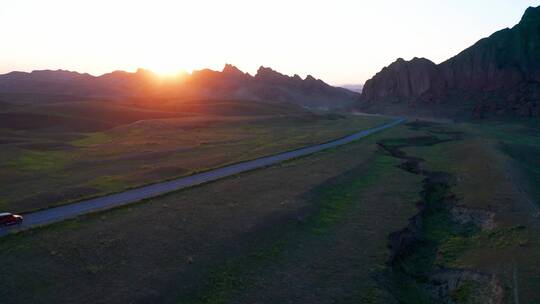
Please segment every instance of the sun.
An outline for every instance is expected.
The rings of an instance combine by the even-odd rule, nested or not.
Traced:
[[[145,68],[151,71],[157,75],[161,78],[177,78],[192,72],[193,68],[188,64],[182,62],[178,62],[174,60],[167,60],[165,55],[162,59],[158,57],[148,61],[144,64]]]
[[[167,66],[156,65],[158,66],[150,66],[149,68],[152,72],[156,73],[159,77],[164,78],[174,78],[179,77],[188,73],[191,73],[192,71],[191,69],[187,69],[183,67],[182,68]]]
[[[200,57],[196,54],[194,50],[184,47],[177,42],[169,44],[161,44],[157,43],[153,45],[146,45],[146,50],[144,55],[136,58],[135,62],[139,65],[153,72],[161,78],[177,78],[182,75],[191,74],[193,70],[197,68]]]

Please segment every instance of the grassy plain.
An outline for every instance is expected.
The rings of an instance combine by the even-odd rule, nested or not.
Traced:
[[[0,239],[0,258],[3,262],[0,269],[1,297],[9,302],[62,303],[133,302],[188,303],[234,303],[282,301],[293,299],[299,302],[326,303],[338,299],[348,302],[381,302],[392,297],[376,282],[375,274],[384,267],[387,256],[387,235],[405,225],[415,211],[414,203],[420,188],[419,178],[396,167],[399,161],[381,153],[376,143],[381,136],[410,132],[396,129],[364,139],[356,143],[186,190],[107,212],[89,215],[47,227]]]
[[[498,285],[501,289],[493,294],[501,293],[497,299],[504,303],[536,303],[540,301],[540,281],[537,279],[540,273],[540,223],[538,210],[540,198],[536,189],[539,180],[535,174],[540,167],[537,162],[540,140],[537,132],[538,120],[523,120],[521,121],[484,121],[475,123],[442,125],[443,129],[462,133],[459,141],[451,141],[428,147],[412,147],[404,149],[407,153],[425,160],[422,164],[422,169],[448,173],[452,178],[450,184],[451,198],[460,210],[468,210],[478,221],[470,221],[465,225],[451,221],[446,224],[444,218],[452,217],[451,210],[440,212],[436,225],[426,225],[425,233],[432,236],[436,232],[436,249],[429,257],[434,269],[457,269],[491,275],[491,283]],[[473,282],[457,288],[452,296],[462,303],[473,303],[480,302],[476,296],[483,293],[482,287]],[[418,303],[418,297],[401,299],[406,303]],[[461,217],[461,221],[469,221],[468,217]],[[428,133],[436,134],[437,128]]]
[[[538,146],[534,121],[499,124],[438,124],[418,122],[397,127],[348,145],[196,187],[109,211],[83,216],[76,219],[0,239],[0,297],[10,303],[124,303],[128,302],[195,303],[437,303],[433,288],[449,287],[443,294],[454,303],[484,303],[489,300],[505,303],[535,303],[540,301],[540,224],[536,211],[535,180],[529,175],[537,169],[532,155],[512,153],[507,146],[520,143],[528,151]],[[410,219],[420,214],[423,224],[417,227],[416,242],[394,259],[396,246],[389,247],[391,236],[411,225]],[[89,137],[90,146],[107,139]],[[468,210],[457,218],[455,210]],[[399,150],[383,149],[381,144]]]
[[[97,196],[168,179],[183,176],[228,164],[255,158],[326,141],[383,123],[388,119],[377,117],[342,115],[318,115],[278,105],[252,103],[238,109],[217,115],[189,108],[193,112],[155,111],[124,106],[84,102],[65,104],[30,105],[6,112],[14,117],[18,115],[39,115],[35,127],[31,128],[4,121],[0,130],[0,182],[3,186],[0,191],[0,210],[15,212],[26,212],[66,203],[88,197]],[[57,122],[58,118],[68,118],[70,122]],[[207,106],[224,107],[219,102]],[[71,125],[72,121],[78,121],[78,126]]]

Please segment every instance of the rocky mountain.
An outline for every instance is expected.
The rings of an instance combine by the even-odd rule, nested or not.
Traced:
[[[516,26],[499,31],[481,40],[457,55],[437,65],[425,58],[415,58],[410,61],[400,59],[386,67],[365,83],[358,108],[367,111],[392,111],[393,108],[410,113],[427,110],[454,115],[464,114],[479,117],[494,114],[502,115],[506,114],[528,116],[540,116],[540,7],[530,7],[526,11],[521,20]]]
[[[91,75],[60,70],[54,71],[34,71],[30,73],[16,72],[0,75],[0,96],[19,95],[23,94],[30,95],[32,99],[54,100],[59,97],[76,99],[85,98],[104,98],[114,100],[119,99],[156,97],[169,98],[210,99],[238,99],[271,102],[288,102],[311,108],[337,108],[350,106],[355,100],[359,98],[359,94],[345,89],[331,86],[322,81],[309,75],[304,79],[297,75],[287,76],[266,67],[260,67],[255,76],[241,71],[233,65],[227,64],[222,71],[216,71],[205,69],[171,79],[162,79],[150,71],[140,69],[133,73],[118,71],[95,77]]]

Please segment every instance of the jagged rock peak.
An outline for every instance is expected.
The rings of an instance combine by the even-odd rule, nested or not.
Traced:
[[[529,7],[525,12],[520,22],[520,23],[529,22],[536,22],[540,21],[540,6],[536,7]]]
[[[260,66],[258,70],[257,71],[256,76],[263,77],[264,77],[271,76],[269,77],[277,76],[281,77],[286,75],[284,75],[268,67]]]
[[[311,75],[307,75],[305,79],[306,82],[308,82],[322,84],[326,84],[325,82],[320,79],[317,79]]]
[[[225,64],[224,68],[223,68],[222,72],[226,74],[243,75],[245,75],[245,73],[244,73],[235,66],[231,64]]]
[[[255,76],[255,78],[261,81],[264,81],[274,83],[284,83],[288,82],[293,78],[286,75],[280,73],[270,68],[269,68],[262,66],[260,66]]]
[[[430,60],[426,58],[420,57],[414,57],[414,58],[408,61],[402,58],[399,58],[387,67],[406,65],[415,64],[422,64],[435,65],[435,63]]]

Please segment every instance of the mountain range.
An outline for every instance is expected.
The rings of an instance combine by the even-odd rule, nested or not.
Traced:
[[[289,76],[285,75],[266,67],[260,67],[254,76],[241,71],[233,65],[227,64],[222,71],[216,71],[205,69],[182,75],[176,78],[162,79],[151,71],[140,69],[133,73],[121,71],[117,71],[99,76],[61,70],[44,70],[29,72],[12,72],[0,76],[0,98],[10,102],[10,97],[17,96],[17,98],[29,101],[42,100],[63,100],[87,98],[116,100],[130,98],[145,98],[152,97],[190,99],[237,99],[270,102],[283,102],[292,103],[309,108],[342,108],[350,105],[359,98],[359,94],[343,88],[334,87],[310,75],[303,79],[299,75]]]
[[[481,117],[499,115],[540,116],[540,7],[529,7],[519,23],[512,28],[503,29],[480,41],[453,57],[439,64],[424,58],[415,58],[409,61],[399,59],[382,70],[365,83],[362,94],[357,106],[361,111],[418,114],[434,114],[442,116],[464,116]]]
[[[201,70],[175,78],[165,79],[159,77],[151,71],[140,69],[133,73],[117,71],[99,76],[61,70],[44,70],[30,72],[12,72],[0,76],[0,102],[24,101],[29,102],[63,101],[96,99],[115,100],[158,98],[200,100],[247,100],[280,103],[291,103],[312,109],[356,108],[362,112],[453,117],[481,117],[499,115],[540,116],[540,7],[530,7],[525,12],[519,23],[513,27],[500,30],[438,65],[426,58],[413,58],[410,62],[400,58],[379,72],[364,84],[361,93],[349,89],[330,86],[326,83],[309,75],[305,78],[284,75],[262,65],[253,76],[227,63],[222,71]]]

